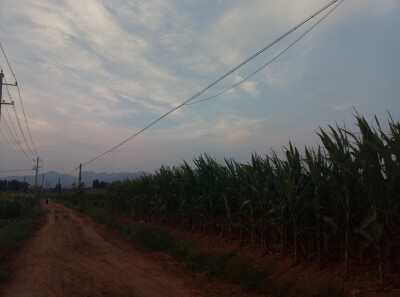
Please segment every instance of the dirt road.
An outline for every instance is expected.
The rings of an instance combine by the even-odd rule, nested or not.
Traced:
[[[88,218],[64,206],[51,202],[44,206],[46,212],[44,225],[17,255],[13,265],[14,275],[5,289],[1,292],[1,296],[20,297],[41,297],[64,296],[69,297],[78,296],[89,297],[108,296],[112,297],[125,296],[141,297],[149,296],[242,296],[238,287],[233,287],[215,280],[211,280],[201,274],[188,271],[181,264],[177,264],[166,255],[144,252],[118,234],[94,223]]]

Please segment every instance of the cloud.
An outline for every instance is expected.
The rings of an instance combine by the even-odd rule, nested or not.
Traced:
[[[157,134],[166,134],[171,136],[175,139],[182,139],[191,140],[196,139],[211,138],[218,142],[226,144],[237,145],[246,141],[252,135],[254,130],[257,130],[265,120],[259,119],[249,119],[238,115],[228,114],[219,118],[210,120],[200,117],[192,118],[192,120],[180,125],[173,130],[168,130],[157,128],[155,130]]]
[[[341,103],[337,104],[331,105],[333,109],[338,111],[349,110],[353,108],[354,104],[350,103]]]
[[[250,81],[248,80],[240,84],[240,88],[246,92],[254,96],[258,96],[260,93],[258,89],[257,88],[258,82],[254,81]],[[235,82],[237,83],[243,80],[242,76],[236,75],[234,79]]]
[[[328,2],[319,0],[291,1],[273,1],[255,0],[250,3],[235,1],[180,2],[157,0],[142,1],[106,0],[91,0],[78,2],[74,0],[49,1],[3,0],[5,9],[0,11],[2,22],[0,37],[17,76],[34,139],[40,149],[39,153],[61,168],[61,164],[76,163],[78,159],[88,159],[122,141],[195,94],[281,34]],[[348,98],[358,103],[372,113],[380,106],[372,100],[373,93],[386,98],[384,109],[397,107],[394,99],[399,87],[394,82],[398,76],[397,39],[393,28],[397,28],[398,18],[392,17],[398,9],[398,1],[355,0],[350,2],[345,1],[339,9],[275,62],[247,81],[214,100],[177,110],[134,141],[128,143],[114,154],[116,167],[129,170],[129,166],[156,166],[166,160],[170,162],[202,152],[210,152],[216,155],[232,154],[242,156],[254,149],[283,144],[290,138],[311,140],[304,132],[312,130],[311,126],[329,121],[343,119],[350,109],[349,101],[341,102],[338,98]],[[303,32],[303,28],[208,90],[199,99],[211,96],[231,86],[257,69],[272,58]],[[367,73],[361,65],[368,65],[376,73]],[[12,81],[12,74],[8,71],[5,76]],[[101,169],[102,162],[92,167]],[[376,39],[368,41],[373,32]],[[13,90],[13,99],[19,95]],[[63,156],[57,155],[65,149]]]

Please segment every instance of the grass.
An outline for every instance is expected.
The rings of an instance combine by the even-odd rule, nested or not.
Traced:
[[[9,268],[10,267],[6,264],[1,264],[0,267],[0,283],[2,283],[8,280],[10,275]]]
[[[1,216],[0,223],[0,259],[1,263],[0,268],[0,282],[4,282],[9,278],[10,274],[9,265],[12,259],[11,255],[19,248],[20,248],[24,240],[32,236],[38,224],[39,218],[44,214],[34,197],[27,195],[6,195],[2,194],[0,198],[0,212]]]
[[[303,292],[296,292],[295,295],[291,295],[294,297],[342,297],[346,296],[343,292],[342,290],[336,289],[328,285],[324,284],[321,285],[316,287],[317,288],[312,288]]]
[[[111,216],[109,210],[101,206],[106,205],[104,196],[95,193],[91,196],[85,196],[86,209],[83,213],[91,218],[97,223],[113,229],[145,250],[153,252],[163,252],[168,253],[171,257],[177,261],[185,263],[189,269],[205,273],[206,275],[222,279],[230,283],[242,285],[246,291],[258,291],[276,297],[344,297],[345,295],[341,290],[337,290],[327,285],[322,285],[318,287],[297,292],[291,283],[272,280],[273,272],[272,267],[264,268],[259,267],[243,259],[236,257],[233,253],[217,254],[212,252],[201,250],[196,247],[190,242],[181,239],[152,225],[140,224],[128,225],[118,221],[115,217]],[[67,196],[60,196],[55,200],[78,211],[76,200],[71,194]]]
[[[270,287],[268,277],[270,274],[270,270],[257,268],[251,264],[241,260],[236,259],[233,254],[229,253],[220,255],[200,250],[193,246],[190,242],[181,240],[167,232],[158,229],[152,226],[141,224],[136,224],[132,226],[128,226],[107,215],[108,211],[106,209],[93,207],[85,211],[85,214],[92,218],[97,223],[106,225],[108,227],[116,230],[129,239],[144,249],[153,252],[166,252],[173,258],[178,261],[186,263],[189,268],[201,272],[205,272],[207,275],[224,279],[230,283],[241,284],[245,286],[246,290],[258,290],[263,292]]]
[[[297,297],[341,297],[345,296],[343,292],[326,285],[300,292],[296,292],[290,283],[277,282],[272,280],[273,269],[257,267],[253,264],[243,259],[238,258],[232,253],[218,254],[198,249],[189,242],[181,239],[165,231],[159,229],[153,226],[142,224],[136,224],[129,226],[108,215],[108,210],[104,208],[93,207],[86,210],[85,214],[92,218],[96,222],[116,230],[124,236],[144,249],[148,251],[157,252],[166,252],[174,259],[180,262],[184,262],[189,269],[205,273],[209,276],[220,278],[230,283],[243,285],[246,291],[257,291],[274,296]]]
[[[25,215],[15,219],[11,220],[6,224],[0,229],[0,250],[11,248],[16,248],[20,247],[22,238],[23,240],[30,237],[35,229],[34,227],[36,224],[39,218],[43,213],[38,207],[34,209],[33,208],[31,213]]]
[[[103,208],[92,208],[85,211],[85,214],[90,217],[99,224],[106,224],[108,221],[107,214],[107,210]]]
[[[85,192],[84,197],[84,202],[86,206],[93,207],[104,208],[106,205],[106,199],[107,197],[106,193],[102,192]],[[52,197],[53,200],[59,203],[63,204],[68,207],[76,210],[81,212],[83,212],[78,209],[78,201],[76,193],[72,192],[68,193],[65,193],[57,194]]]

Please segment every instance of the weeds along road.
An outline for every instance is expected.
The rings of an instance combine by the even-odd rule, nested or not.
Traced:
[[[98,225],[86,217],[64,206],[50,201],[44,208],[46,212],[44,224],[32,239],[28,240],[26,244],[16,256],[12,269],[14,273],[6,287],[1,291],[1,296],[19,297],[82,296],[87,297],[108,296],[112,297],[125,296],[141,297],[148,296],[242,296],[240,289],[209,279],[203,275],[188,271],[181,264],[177,264],[166,255],[157,253],[147,253],[141,250],[115,232]]]

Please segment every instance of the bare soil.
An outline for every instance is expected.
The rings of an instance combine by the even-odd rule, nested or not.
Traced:
[[[66,296],[70,297],[129,296],[137,297],[146,296],[233,296],[259,296],[255,294],[244,294],[239,286],[229,285],[201,274],[187,270],[184,265],[174,261],[167,255],[160,253],[147,253],[113,231],[96,224],[90,219],[64,206],[50,201],[44,208],[46,212],[43,226],[37,232],[16,255],[12,266],[13,274],[10,281],[0,290],[0,296],[21,297],[39,297]]]

